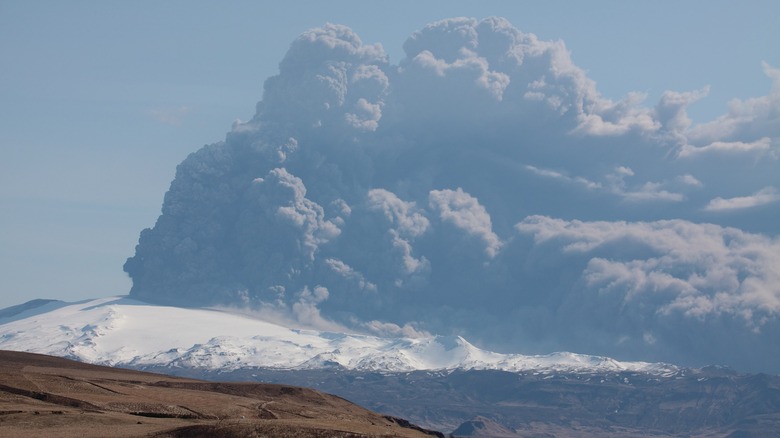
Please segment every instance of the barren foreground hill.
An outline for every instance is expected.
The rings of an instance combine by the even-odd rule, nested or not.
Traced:
[[[442,435],[412,426],[402,420],[383,416],[359,407],[341,398],[305,388],[273,384],[208,382],[149,373],[91,365],[49,356],[0,350],[0,436],[6,437],[124,437],[145,436],[162,437],[199,436],[222,437],[264,436],[285,437],[336,437],[383,436],[416,437]]]

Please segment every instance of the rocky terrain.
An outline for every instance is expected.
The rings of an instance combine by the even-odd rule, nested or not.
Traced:
[[[390,436],[409,437],[442,436],[414,426],[402,419],[376,414],[338,397],[305,388],[273,384],[208,382],[135,371],[90,365],[59,358],[29,353],[0,351],[0,436],[7,437],[149,437],[234,437],[257,436],[292,437],[337,437]]]
[[[556,373],[545,371],[520,373],[492,370],[421,371],[401,373],[357,372],[334,368],[330,370],[289,370],[247,369],[242,371],[202,373],[181,369],[167,370],[208,378],[281,382],[310,387],[344,397],[374,411],[405,418],[424,427],[451,433],[457,431],[457,436],[575,436],[586,437],[615,436],[758,437],[780,437],[780,376],[761,374],[739,374],[727,368],[709,367],[701,369],[681,369],[675,374],[663,376],[637,372],[578,373]]]

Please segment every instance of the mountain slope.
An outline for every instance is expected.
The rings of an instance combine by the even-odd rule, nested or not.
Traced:
[[[396,372],[418,370],[495,369],[508,371],[543,370],[574,372],[604,372],[633,371],[664,375],[674,374],[678,369],[672,365],[635,362],[619,362],[608,358],[567,353],[533,356],[500,354],[481,350],[460,337],[385,338],[360,334],[325,332],[288,327],[265,320],[219,310],[157,306],[121,297],[111,297],[67,305],[21,319],[4,323],[0,319],[0,349],[25,351],[71,358],[91,363],[137,367],[161,366],[219,370],[225,371],[251,367],[290,369],[314,369],[334,367],[354,370]]]
[[[419,371],[404,373],[382,373],[317,370],[252,370],[207,374],[195,372],[189,375],[227,380],[286,383],[310,387],[347,398],[371,410],[405,418],[425,427],[443,431],[453,431],[476,416],[481,416],[522,436],[558,436],[597,437],[609,436],[654,437],[682,436],[705,437],[780,437],[780,376],[739,374],[731,370],[715,367],[685,369],[670,377],[656,376],[633,372],[579,373],[528,372],[516,373],[492,370]]]
[[[780,428],[780,376],[742,375],[722,367],[691,369],[662,364],[620,362],[608,358],[565,353],[537,356],[507,355],[480,350],[460,337],[385,338],[358,334],[309,330],[222,310],[155,306],[121,297],[114,297],[75,303],[56,303],[15,314],[11,320],[0,320],[0,348],[48,353],[94,363],[111,364],[205,380],[274,383],[308,387],[347,398],[372,411],[403,418],[432,429],[452,431],[477,416],[484,417],[485,428],[470,422],[471,433],[516,433],[520,435],[635,436],[770,436]],[[159,412],[169,416],[190,414],[166,408]]]
[[[258,435],[307,437],[354,436],[388,436],[421,437],[436,434],[406,424],[403,420],[382,416],[359,407],[343,399],[306,388],[267,384],[207,382],[84,364],[64,359],[27,353],[0,351],[0,435],[17,437],[34,436],[84,437],[95,436],[153,436],[157,437],[194,436],[212,436],[233,437]]]

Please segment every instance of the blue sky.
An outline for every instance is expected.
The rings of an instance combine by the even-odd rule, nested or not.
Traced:
[[[775,1],[629,2],[464,2],[460,1],[330,2],[187,2],[0,1],[0,10],[0,225],[0,308],[36,298],[77,299],[128,292],[131,284],[121,266],[133,253],[140,229],[153,226],[178,163],[205,144],[222,140],[234,121],[252,118],[255,104],[262,96],[262,81],[278,72],[278,64],[294,39],[305,30],[330,22],[348,25],[367,43],[380,42],[394,64],[403,57],[402,44],[414,31],[435,20],[457,16],[504,16],[517,28],[546,40],[564,40],[574,62],[585,71],[605,97],[619,99],[632,90],[647,93],[647,105],[654,105],[665,90],[691,91],[710,86],[709,95],[688,108],[693,121],[706,122],[726,112],[729,100],[766,95],[771,83],[762,71],[762,61],[780,68],[780,7]]]

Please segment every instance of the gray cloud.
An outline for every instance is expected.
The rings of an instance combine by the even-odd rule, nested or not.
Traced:
[[[301,179],[290,174],[283,168],[278,168],[270,171],[266,177],[254,179],[253,183],[260,186],[258,202],[263,206],[278,205],[273,215],[279,220],[274,228],[278,230],[282,227],[293,227],[299,235],[296,244],[308,260],[313,260],[315,253],[320,245],[340,235],[340,229],[332,222],[324,220],[324,209],[314,202],[306,198],[306,189]]]
[[[276,312],[302,324],[388,334],[461,333],[487,347],[531,353],[562,349],[634,360],[664,360],[690,364],[725,363],[745,369],[780,370],[773,347],[780,338],[780,291],[777,229],[779,176],[778,71],[765,64],[764,71],[774,82],[768,95],[732,103],[728,113],[710,123],[694,124],[687,115],[687,106],[706,97],[708,88],[690,92],[667,91],[655,106],[645,106],[643,94],[631,93],[617,101],[601,97],[594,81],[572,61],[565,44],[521,32],[505,20],[458,18],[433,23],[413,34],[403,46],[407,57],[391,65],[379,44],[364,44],[349,28],[332,24],[305,33],[293,42],[276,75],[267,80],[253,120],[236,123],[225,139],[191,154],[179,166],[156,225],[142,232],[135,253],[124,266],[134,283],[130,294],[142,300],[185,305],[239,305],[260,311]]]
[[[678,311],[689,317],[725,314],[744,318],[750,327],[759,327],[767,321],[766,316],[775,317],[780,311],[780,291],[774,286],[780,273],[776,268],[780,261],[779,242],[775,239],[709,224],[700,224],[679,220],[631,223],[621,222],[591,222],[567,221],[541,216],[531,216],[516,226],[519,231],[533,236],[536,245],[554,245],[563,254],[580,254],[590,259],[582,273],[583,284],[590,290],[621,295],[624,303],[642,299],[658,300],[664,304],[650,307],[662,315]]]
[[[517,224],[518,231],[533,237],[533,254],[544,253],[564,280],[556,286],[572,291],[562,296],[556,314],[574,326],[582,325],[580,334],[611,340],[612,344],[602,346],[616,352],[627,348],[632,343],[651,357],[665,356],[685,361],[691,341],[697,350],[704,350],[704,345],[715,345],[730,352],[745,350],[748,345],[759,350],[749,354],[751,359],[730,358],[731,362],[748,368],[750,360],[760,359],[772,363],[772,341],[778,334],[777,320],[780,309],[780,291],[777,287],[780,245],[779,239],[710,224],[698,224],[681,220],[630,223],[569,221],[534,215]],[[711,351],[701,353],[712,359],[719,355]],[[595,324],[589,319],[601,317],[600,324]]]

